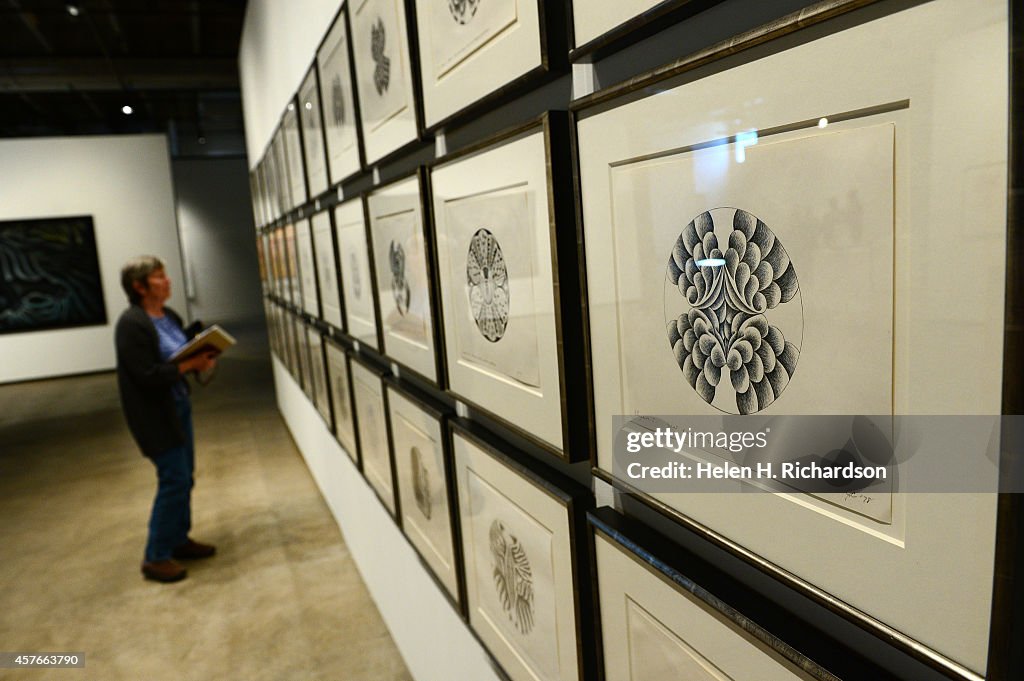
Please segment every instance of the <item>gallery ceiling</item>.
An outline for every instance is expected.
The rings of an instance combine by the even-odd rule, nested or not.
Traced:
[[[246,0],[13,0],[0,0],[0,137],[11,137],[167,132],[175,157],[244,154],[243,129],[237,58]]]

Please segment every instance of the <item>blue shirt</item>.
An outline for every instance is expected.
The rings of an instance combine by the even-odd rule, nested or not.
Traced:
[[[187,338],[181,328],[175,323],[171,317],[165,315],[161,317],[150,317],[157,331],[161,359],[166,362],[180,348],[187,343]],[[179,381],[172,387],[172,392],[176,400],[187,400],[187,389],[183,381]]]

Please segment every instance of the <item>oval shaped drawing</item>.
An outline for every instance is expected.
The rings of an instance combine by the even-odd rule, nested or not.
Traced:
[[[411,290],[407,281],[405,264],[406,260],[403,245],[393,240],[390,245],[389,252],[390,269],[392,274],[392,291],[397,311],[403,316],[407,314],[410,304]]]
[[[509,320],[509,308],[510,296],[508,274],[503,252],[497,240],[489,230],[481,228],[472,236],[468,250],[466,268],[470,311],[481,334],[490,342],[497,342],[504,336]]]
[[[518,538],[511,534],[500,520],[495,519],[490,526],[489,535],[494,583],[501,606],[518,632],[529,635],[534,623],[534,598],[532,573],[528,557]]]
[[[716,208],[700,214],[681,231],[668,260],[665,295],[665,318],[669,344],[687,382],[705,402],[723,411],[748,415],[763,410],[780,397],[795,372],[801,349],[803,321],[799,284],[795,270],[782,243],[766,224],[747,211],[731,208]],[[788,341],[783,329],[795,339]],[[725,246],[720,245],[719,236],[724,237]],[[728,397],[734,394],[734,406]]]

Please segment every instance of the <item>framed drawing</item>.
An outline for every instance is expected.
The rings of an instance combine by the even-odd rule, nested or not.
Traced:
[[[586,678],[587,650],[591,650],[588,593],[577,580],[585,579],[587,565],[585,548],[577,545],[581,514],[589,492],[547,470],[542,476],[513,453],[467,421],[451,421],[469,623],[512,680],[579,681]]]
[[[572,203],[556,199],[555,187],[571,183],[568,119],[563,112],[552,112],[535,123],[439,162],[431,171],[438,273],[449,389],[465,401],[483,409],[564,460],[587,460],[587,398],[580,345],[581,325]]]
[[[93,218],[85,215],[0,221],[0,334],[90,326],[106,326],[107,318]]]
[[[317,333],[300,316],[296,316],[299,362],[301,377],[301,385],[309,401],[316,407],[317,390],[316,379],[313,370],[313,334]]]
[[[571,8],[573,19],[573,47],[569,58],[575,61],[587,56],[593,59],[642,39],[707,9],[722,0],[571,0]]]
[[[404,532],[447,593],[456,608],[461,611],[459,582],[460,566],[455,544],[454,517],[452,511],[455,507],[451,477],[448,437],[446,431],[447,414],[421,397],[403,388],[393,379],[386,379],[392,450]]]
[[[280,124],[272,140],[274,179],[277,189],[276,196],[277,218],[281,217],[293,207],[293,200],[284,132]],[[296,201],[302,202],[297,198]]]
[[[260,199],[258,183],[258,174],[256,168],[249,171],[249,178],[250,196],[252,208],[253,220],[254,225],[257,230],[263,225],[263,219],[260,207]]]
[[[348,3],[346,1],[317,53],[317,62],[321,86],[322,114],[326,142],[327,160],[330,182],[335,184],[359,171],[361,167],[361,152],[359,143],[358,116],[350,62],[350,45],[346,15]]]
[[[407,26],[406,5],[403,0],[354,0],[349,4],[355,77],[358,90],[361,128],[367,164],[373,164],[416,139],[418,134],[418,120],[413,85],[413,65],[409,48],[409,37],[412,33]]]
[[[565,57],[565,44],[556,47],[557,53],[551,54],[545,40],[562,37],[564,8],[555,3],[545,3],[534,0],[511,0],[504,2],[481,2],[477,0],[453,0],[452,2],[416,3],[419,57],[425,127],[429,128],[439,125],[475,104],[549,69],[552,58]]]
[[[373,269],[371,265],[366,218],[362,199],[355,198],[338,205],[334,213],[336,235],[341,272],[342,294],[347,333],[353,338],[379,351],[379,344],[375,282]]]
[[[360,461],[351,386],[350,363],[346,351],[337,343],[327,340],[325,344],[328,376],[333,414],[334,431],[336,438],[353,462],[359,467]]]
[[[310,197],[315,197],[327,190],[328,184],[320,90],[318,84],[316,67],[309,70],[298,91],[298,111],[302,129],[302,148],[308,179]]]
[[[1007,5],[996,1],[937,0],[908,8],[881,4],[833,23],[827,20],[859,6],[854,2],[823,3],[660,70],[649,78],[580,101],[577,123],[586,286],[596,423],[607,424],[616,414],[908,415],[1000,414],[1005,271],[1002,259],[979,272],[970,286],[932,287],[929,263],[970,223],[970,242],[957,258],[1006,251]],[[987,665],[997,509],[995,495],[897,494],[891,486],[872,498],[837,494],[829,499],[799,494],[655,494],[644,498],[655,507],[912,655],[958,678],[983,675]],[[702,77],[692,68],[809,26],[816,27],[757,59]],[[597,428],[597,474],[611,478],[612,428]],[[938,339],[927,331],[952,309],[965,309],[964,321]],[[971,366],[949,366],[949,347],[978,348]],[[960,77],[942,65],[971,62],[972,76]],[[962,113],[967,103],[984,103],[975,117]],[[988,440],[970,445],[986,452]],[[958,612],[955,625],[943,613]]]
[[[283,242],[285,254],[286,276],[285,299],[300,310],[303,305],[301,283],[301,265],[298,252],[298,236],[295,224],[286,224],[283,229]]]
[[[395,492],[393,468],[390,451],[387,418],[388,411],[383,382],[384,372],[364,363],[354,354],[350,363],[352,390],[363,475],[391,514],[397,518],[398,506]]]
[[[628,681],[636,679],[755,679],[766,681],[836,681],[840,679],[710,591],[682,560],[697,561],[683,549],[607,507],[588,513],[596,586],[602,681]],[[735,598],[735,592],[722,592],[720,596]],[[704,575],[708,568],[701,563],[698,574]]]
[[[432,266],[423,199],[425,195],[423,173],[418,173],[375,190],[367,198],[367,206],[371,246],[377,287],[377,301],[382,343],[382,352],[432,382],[439,383],[441,374],[438,365],[435,337],[435,303],[432,285]]]
[[[312,326],[307,326],[306,331],[310,349],[310,375],[315,406],[327,425],[328,429],[332,429],[332,420],[333,416],[326,371],[324,341],[320,332]]]
[[[320,303],[322,311],[322,319],[337,329],[344,329],[335,252],[333,230],[329,213],[325,211],[314,215],[311,220],[312,234],[316,263],[316,273],[320,294]]]
[[[318,290],[318,279],[316,270],[312,236],[309,221],[301,219],[294,224],[295,236],[296,254],[298,265],[300,288],[299,302],[303,311],[312,317],[320,318],[320,308]]]
[[[303,387],[303,364],[308,361],[308,354],[305,350],[305,342],[304,325],[296,314],[290,311],[286,315],[286,320],[289,348],[289,367],[293,377],[299,386]]]
[[[270,256],[272,279],[272,291],[276,298],[280,299],[284,299],[284,275],[286,267],[285,262],[283,240],[283,228],[274,228],[269,232],[270,236]]]
[[[282,119],[282,139],[283,151],[286,164],[289,184],[288,188],[290,201],[287,205],[289,210],[297,207],[305,202],[308,198],[301,130],[298,113],[296,109],[296,103],[293,99],[288,105]]]

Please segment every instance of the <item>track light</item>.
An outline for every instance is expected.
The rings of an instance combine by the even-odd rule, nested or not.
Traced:
[[[80,8],[75,4],[69,2],[66,6],[66,10],[70,16],[75,17],[79,16],[80,12]]]
[[[127,115],[131,115],[133,112],[133,108],[129,105],[124,105],[121,110],[123,114]]]

